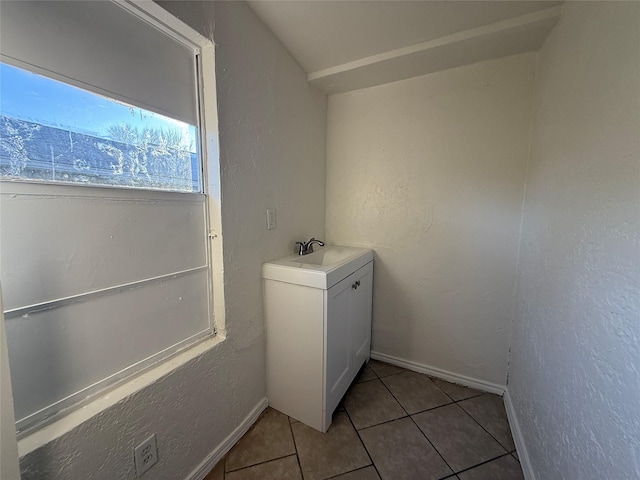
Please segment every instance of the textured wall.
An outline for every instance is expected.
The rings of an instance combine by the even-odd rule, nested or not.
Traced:
[[[508,388],[537,479],[640,479],[640,4],[636,2],[567,2],[559,22],[539,53],[533,136],[524,215],[517,315],[514,325]]]
[[[227,340],[147,388],[133,395],[66,434],[25,456],[21,463],[23,480],[86,479],[122,480],[135,478],[132,447],[149,433],[157,432],[159,463],[146,475],[157,480],[183,480],[233,430],[265,395],[264,348],[264,331],[262,319],[261,265],[264,261],[288,254],[298,237],[324,234],[324,164],[326,97],[308,86],[303,71],[243,2],[215,4],[215,31],[221,154]],[[213,2],[161,2],[163,6],[210,38],[213,23]],[[267,232],[265,207],[278,208],[278,229]]]
[[[373,351],[504,386],[514,283],[516,278],[516,257],[531,115],[535,54],[523,54],[357,91],[329,97],[327,159],[327,235],[330,242],[368,246],[376,251],[374,292]]]
[[[19,480],[19,467],[15,425],[14,406],[8,356],[3,312],[2,293],[0,290],[0,408],[2,411],[0,418],[0,478],[8,480]]]

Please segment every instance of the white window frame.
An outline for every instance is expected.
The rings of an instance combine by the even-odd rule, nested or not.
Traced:
[[[198,335],[188,339],[179,348],[167,353],[163,351],[111,376],[108,385],[90,392],[90,396],[80,400],[76,394],[60,402],[57,413],[41,418],[23,428],[18,424],[18,439],[26,437],[95,400],[97,396],[120,387],[133,377],[140,375],[190,349],[201,351],[201,343],[216,336],[221,340],[225,339],[224,314],[223,263],[221,225],[221,199],[217,108],[215,74],[215,48],[212,42],[179,20],[154,2],[142,0],[117,0],[119,4],[141,20],[147,22],[179,42],[198,51],[197,77],[199,153],[202,168],[201,177],[203,193],[184,193],[104,186],[80,186],[57,183],[50,185],[25,180],[1,180],[2,193],[23,193],[32,185],[37,183],[39,188],[44,187],[56,196],[77,196],[145,198],[149,200],[187,196],[204,196],[207,235],[206,244],[210,331],[205,335]],[[59,79],[68,84],[68,79]],[[161,370],[166,372],[166,364]]]

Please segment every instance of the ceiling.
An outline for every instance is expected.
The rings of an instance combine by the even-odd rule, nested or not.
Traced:
[[[309,82],[329,94],[377,85],[480,61],[538,49],[559,17],[561,10],[561,2],[543,1],[342,1],[320,0],[302,1],[280,1],[250,0],[249,5],[279,39],[307,73]]]

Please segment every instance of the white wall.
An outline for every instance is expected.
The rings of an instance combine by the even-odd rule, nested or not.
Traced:
[[[375,249],[373,351],[498,385],[505,385],[509,331],[512,314],[513,287],[516,277],[516,257],[530,124],[535,55],[531,53],[494,60],[390,84],[329,97],[327,163],[327,234],[329,242],[367,246]]]
[[[147,475],[159,480],[184,479],[226,437],[265,396],[264,331],[262,319],[261,263],[291,252],[295,240],[301,237],[324,234],[324,165],[326,97],[307,85],[305,74],[244,3],[224,2],[215,5],[215,30],[223,196],[222,213],[225,271],[226,321],[227,340],[189,363],[55,440],[23,457],[21,463],[22,479],[135,479],[132,448],[149,433],[157,432],[159,462]],[[214,2],[161,2],[163,6],[210,38],[214,22]],[[266,207],[278,208],[278,229],[266,231]]]
[[[640,59],[640,4],[636,2],[567,2],[562,17],[539,53],[535,106],[535,116],[524,215],[517,315],[514,324],[508,390],[536,478],[541,479],[640,479]]]
[[[5,330],[2,297],[2,293],[0,290],[0,413],[0,478],[8,480],[20,480],[19,467],[15,425],[14,408],[10,371]]]

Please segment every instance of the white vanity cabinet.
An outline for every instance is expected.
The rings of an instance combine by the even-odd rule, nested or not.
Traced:
[[[370,355],[373,266],[371,250],[352,247],[327,247],[321,251],[305,256],[310,258],[290,257],[263,265],[266,336],[267,395],[270,406],[322,432],[326,432],[331,423],[332,414],[361,367],[368,359]],[[340,248],[340,255],[329,250]],[[309,271],[309,275],[301,274],[300,269]]]

